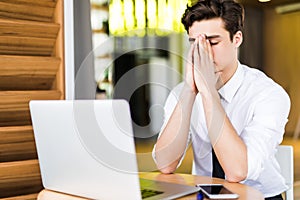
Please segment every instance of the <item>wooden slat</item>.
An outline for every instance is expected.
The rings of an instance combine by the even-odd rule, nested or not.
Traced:
[[[1,200],[36,200],[38,196],[38,193],[33,194],[23,195],[11,197],[5,198],[1,198]]]
[[[8,56],[0,55],[0,90],[36,90],[51,89],[54,80],[57,73],[58,68],[60,64],[60,59],[52,57],[43,57],[21,56]]]
[[[54,54],[55,57],[57,57],[61,58],[61,60],[56,78],[55,84],[52,86],[58,90],[62,91],[62,99],[66,98],[65,97],[65,76],[64,78],[65,70],[64,72],[65,67],[64,62],[65,64],[64,54],[65,50],[64,41],[64,30],[63,26],[64,22],[64,0],[55,0],[57,1],[56,8],[54,16],[54,22],[60,24],[61,26],[61,28],[58,34],[56,42],[56,46]]]
[[[43,188],[42,186],[39,167],[38,160],[25,160],[27,161],[8,162],[0,163],[0,198],[5,197],[13,196],[22,195],[33,193],[37,193]]]
[[[15,127],[0,127],[0,144],[15,143],[19,142],[23,142],[34,141],[33,131],[32,126],[17,126]]]
[[[17,4],[22,4],[34,6],[38,5],[39,6],[51,7],[55,7],[56,3],[56,0],[0,0],[3,2],[7,2]]]
[[[48,1],[24,0],[9,0],[5,1],[1,1],[0,4],[0,17],[3,18],[21,19],[26,20],[41,21],[45,21],[49,22],[53,20],[53,16],[55,7],[55,2]],[[48,4],[50,5],[45,5]]]
[[[21,20],[14,20],[0,19],[0,36],[10,36],[29,37],[50,38],[56,38],[59,30],[60,26],[59,24],[42,22],[29,21]]]
[[[43,100],[60,99],[61,97],[61,93],[60,91],[52,90],[47,90],[43,91],[0,91],[0,126],[7,126],[26,125],[30,125],[31,123],[29,108],[29,101],[32,100]]]
[[[15,143],[5,144],[1,144],[0,147],[0,162],[16,161],[32,159],[37,159],[37,155],[34,141],[30,142]]]
[[[51,57],[45,57],[23,56],[10,56],[0,55],[0,76],[21,76],[25,74],[30,76],[31,77],[35,75],[38,76],[51,76],[55,75],[56,72],[60,63],[60,59],[59,58]]]
[[[20,105],[20,107],[23,107],[23,103],[25,105],[27,105],[30,100],[36,99],[45,100],[50,99],[48,100],[55,99],[59,99],[61,94],[59,91],[53,90],[47,90],[45,91],[0,91],[0,97],[1,95],[0,102],[0,111],[6,108],[14,107],[15,106]]]
[[[1,36],[0,39],[0,54],[17,55],[26,55],[47,56],[51,56],[53,53],[54,48],[56,40],[52,38],[51,39],[45,38],[35,38],[27,37],[7,36]]]
[[[22,76],[20,77],[15,77],[14,79],[11,77],[0,77],[0,90],[39,90],[50,89],[54,80],[54,78],[53,77],[45,76],[38,76],[40,77],[33,76],[32,78],[29,76]]]
[[[13,127],[0,127],[0,162],[16,161],[21,160],[32,159],[36,159],[37,157],[35,142],[33,134],[33,131],[31,126],[17,126]]]

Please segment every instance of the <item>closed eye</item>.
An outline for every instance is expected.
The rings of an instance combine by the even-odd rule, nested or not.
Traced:
[[[218,44],[220,42],[215,42],[209,41],[210,45],[213,46]]]

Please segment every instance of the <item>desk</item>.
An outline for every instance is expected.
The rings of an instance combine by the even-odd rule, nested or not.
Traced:
[[[161,181],[176,183],[190,185],[194,186],[195,184],[200,183],[204,184],[205,183],[219,183],[224,184],[227,188],[236,193],[240,195],[239,200],[263,200],[264,198],[262,194],[258,191],[248,186],[242,184],[236,183],[230,183],[225,181],[225,180],[208,177],[200,176],[196,176],[188,174],[171,174],[167,175],[159,173],[150,173],[140,173],[140,177],[142,178]],[[45,189],[40,192],[38,196],[38,200],[54,200],[52,199],[59,200],[84,200],[86,199],[69,195],[51,191]],[[196,200],[196,193],[179,199],[183,199]]]

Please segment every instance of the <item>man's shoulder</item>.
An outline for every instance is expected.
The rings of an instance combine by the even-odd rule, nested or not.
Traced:
[[[245,76],[245,78],[252,79],[258,78],[262,80],[262,81],[267,80],[270,78],[266,75],[266,73],[261,70],[261,69],[253,67],[247,66],[249,65],[241,64],[241,66],[244,72]]]
[[[286,92],[280,84],[276,82],[264,72],[259,69],[247,66],[248,65],[242,65],[242,66],[245,76],[243,85],[248,89],[251,89],[254,93],[258,94],[262,94],[264,96],[277,93],[277,94],[286,95],[288,94]]]
[[[256,68],[250,67],[246,65],[242,65],[245,77],[244,79],[245,83],[252,85],[256,85],[261,87],[258,88],[271,87],[273,86],[276,87],[280,85],[277,83],[270,77],[264,72],[261,70]]]

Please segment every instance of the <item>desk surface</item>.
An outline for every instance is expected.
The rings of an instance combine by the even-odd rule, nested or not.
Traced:
[[[207,183],[219,183],[224,184],[227,188],[236,193],[240,195],[239,200],[263,200],[264,198],[262,194],[258,191],[251,187],[242,184],[236,183],[230,183],[225,181],[225,180],[208,177],[201,176],[197,176],[186,174],[174,174],[166,175],[158,173],[141,173],[139,177],[143,178],[168,182],[183,184],[195,186],[193,185],[200,183],[202,184]],[[59,200],[82,200],[86,199],[69,195],[51,191],[45,189],[40,192],[38,196],[38,200],[50,200],[54,199]],[[191,194],[193,195],[186,196],[179,199],[197,199],[195,194]]]

